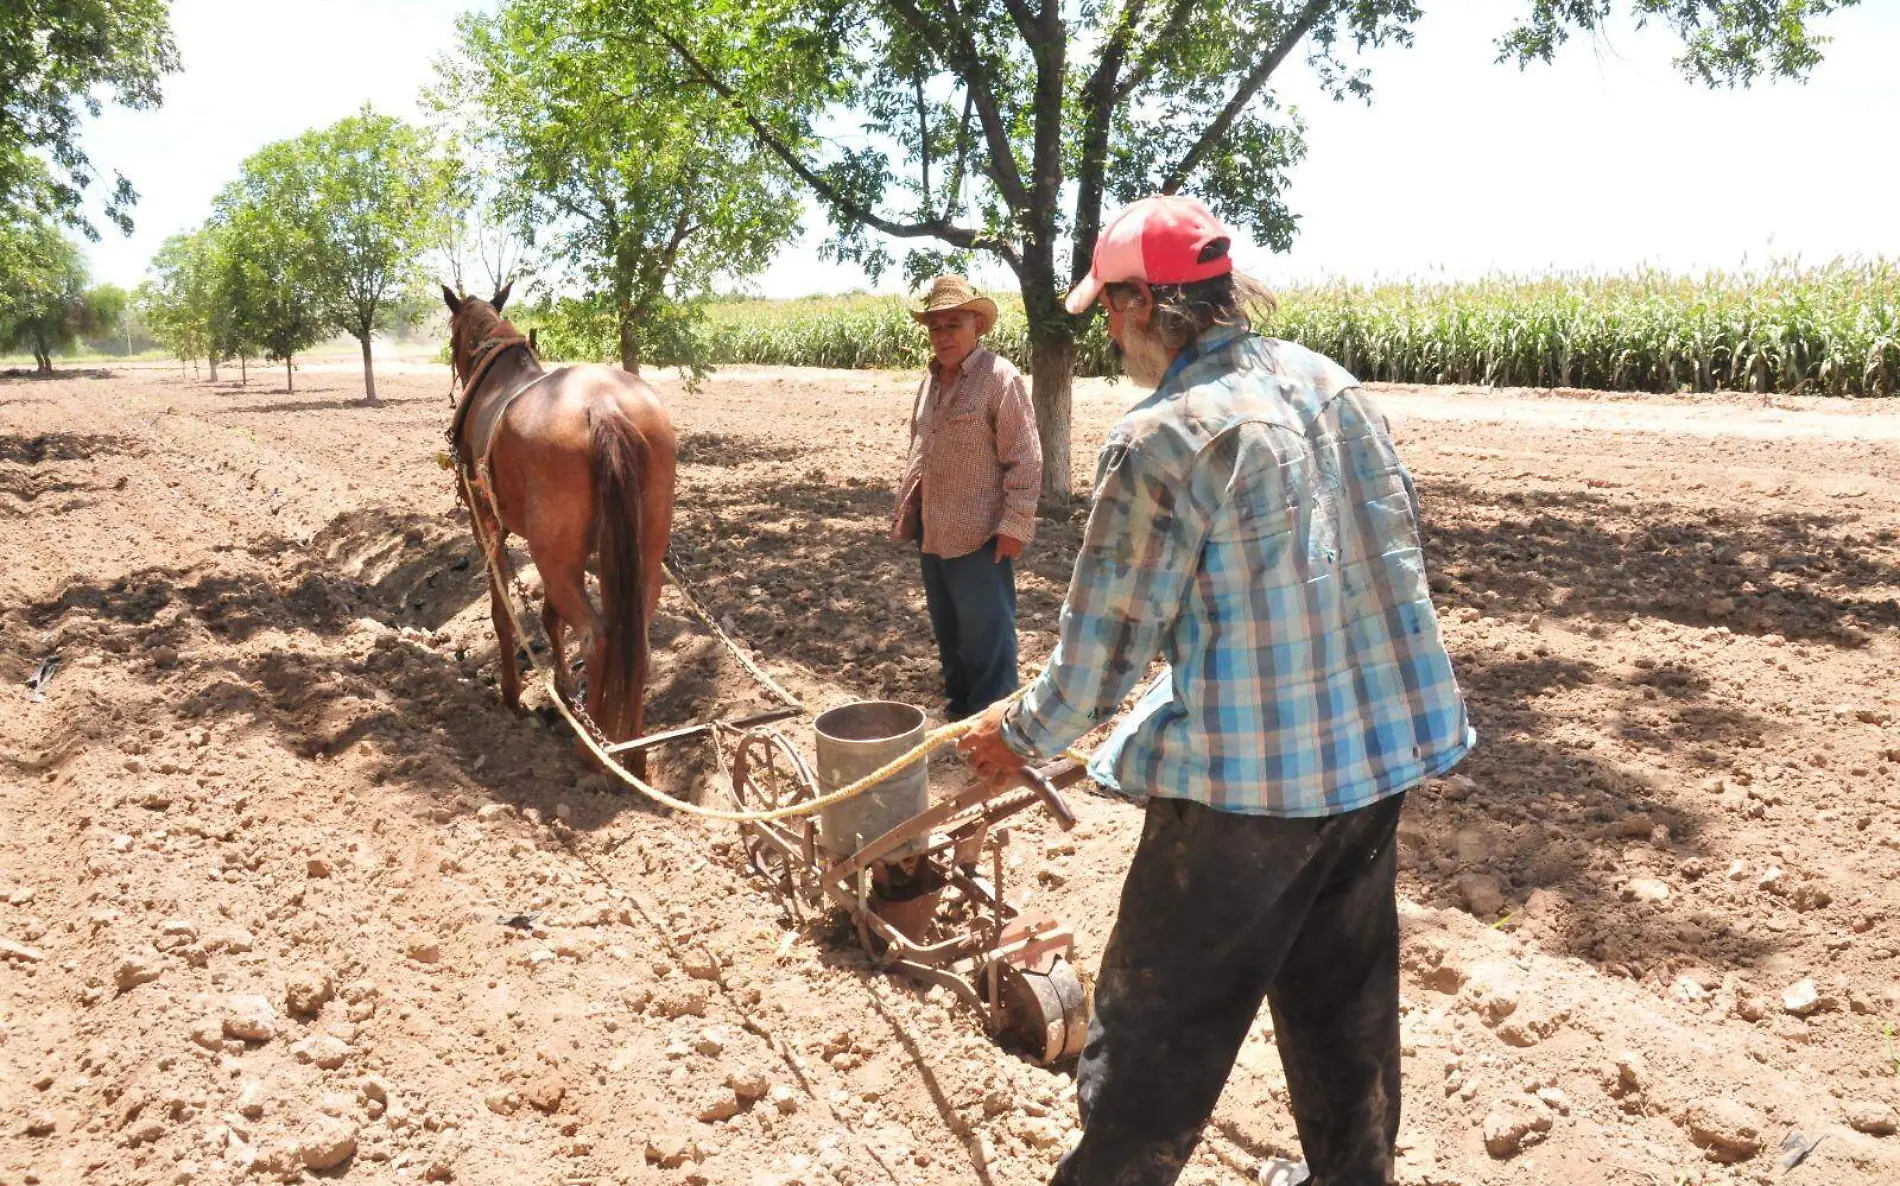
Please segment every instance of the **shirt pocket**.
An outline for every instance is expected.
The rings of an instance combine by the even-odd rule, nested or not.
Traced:
[[[992,445],[993,431],[983,408],[962,411],[953,410],[940,421],[938,435],[941,444],[958,449],[978,449]]]

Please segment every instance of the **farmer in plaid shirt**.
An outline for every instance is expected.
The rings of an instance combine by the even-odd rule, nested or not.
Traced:
[[[1128,376],[1152,391],[1111,432],[1099,461],[1092,510],[1048,666],[1018,703],[992,709],[961,745],[977,771],[1001,782],[1030,761],[1052,757],[1113,715],[1157,656],[1168,664],[1096,756],[1091,771],[1104,785],[1147,796],[1146,821],[1103,960],[1077,1086],[1085,1133],[1055,1173],[1056,1184],[1144,1186],[1174,1182],[1208,1119],[1263,999],[1270,1005],[1297,1129],[1315,1186],[1391,1184],[1400,1106],[1395,830],[1406,789],[1455,765],[1475,741],[1428,595],[1413,488],[1379,414],[1353,378],[1321,355],[1250,332],[1244,308],[1266,294],[1231,268],[1228,231],[1197,201],[1164,196],[1136,202],[1108,225],[1067,308],[1078,315],[1100,298]]]
[[[1033,408],[1021,375],[1011,363],[977,343],[996,321],[996,306],[959,276],[940,276],[928,284],[911,316],[928,328],[933,356],[913,407],[908,454],[890,537],[919,544],[928,612],[939,650],[949,719],[958,720],[984,709],[1018,688],[1014,561],[1033,534],[1042,462]]]

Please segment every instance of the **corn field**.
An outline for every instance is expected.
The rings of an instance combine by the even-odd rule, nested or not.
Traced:
[[[711,304],[703,331],[709,360],[714,364],[797,365],[852,369],[906,369],[923,367],[929,355],[927,338],[897,296],[858,296],[724,302]],[[983,342],[1028,372],[1029,348],[1027,321],[1018,296],[998,294],[998,321]],[[1102,320],[1096,317],[1086,327],[1078,349],[1077,374],[1106,375],[1118,372]]]
[[[1367,381],[1585,388],[1658,392],[1732,390],[1848,396],[1891,396],[1900,390],[1900,264],[1875,259],[1684,277],[1652,272],[1620,276],[1503,277],[1466,284],[1331,285],[1282,291],[1278,309],[1263,319],[1264,331],[1321,351]],[[925,362],[926,341],[896,297],[862,296],[714,303],[702,328],[707,360],[715,364],[796,365],[842,368],[917,368]],[[999,321],[986,343],[1027,369],[1027,324],[1017,298],[1003,297]],[[1086,330],[1077,361],[1079,375],[1109,375],[1116,367],[1099,317]]]

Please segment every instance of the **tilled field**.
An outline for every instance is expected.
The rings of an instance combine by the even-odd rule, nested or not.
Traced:
[[[0,385],[0,1183],[219,1183],[287,1178],[466,1183],[1036,1183],[1074,1136],[1073,1080],[1000,1051],[952,1000],[873,973],[834,919],[795,919],[746,870],[731,827],[671,817],[610,791],[544,711],[502,712],[480,562],[435,454],[448,416],[441,370],[381,375],[384,403],[366,408],[348,366],[211,386],[158,367]],[[1390,389],[1382,395],[1424,497],[1435,588],[1482,742],[1457,775],[1414,792],[1403,824],[1407,1183],[1894,1183],[1900,1166],[1900,414],[1866,404]],[[874,694],[935,706],[935,661],[912,558],[883,540],[913,380],[890,374],[783,370],[722,372],[697,394],[661,381],[685,438],[674,557],[775,675],[818,707]],[[1140,809],[1084,793],[1076,833],[1020,828],[1014,882],[1077,929],[1085,969],[1106,939]],[[1185,1182],[1239,1183],[1296,1146],[1269,1022],[1261,1019]],[[764,703],[669,592],[657,624],[653,728]],[[1043,526],[1021,577],[1025,669],[1047,652],[1081,510]],[[1091,381],[1077,390],[1079,471],[1130,389]],[[704,792],[708,756],[684,747],[656,768],[667,786]],[[60,662],[37,700],[24,685],[53,654]],[[1821,1142],[1786,1172],[1782,1144]]]

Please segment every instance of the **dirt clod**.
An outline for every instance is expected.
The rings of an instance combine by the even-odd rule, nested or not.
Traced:
[[[229,999],[221,1016],[222,1033],[226,1036],[248,1042],[267,1042],[276,1036],[277,1028],[277,1016],[268,999],[259,995],[250,994],[235,996]]]
[[[1683,1123],[1692,1139],[1705,1150],[1711,1160],[1728,1163],[1748,1160],[1761,1151],[1765,1121],[1755,1110],[1735,1100],[1726,1098],[1703,1098],[1690,1103],[1683,1114]]]
[[[307,1129],[298,1141],[297,1150],[302,1165],[312,1170],[328,1170],[340,1165],[357,1153],[358,1127],[353,1123],[334,1117],[320,1120]]]
[[[317,1014],[335,993],[329,972],[319,968],[303,968],[292,972],[286,987],[286,1005],[292,1014],[306,1016]]]
[[[681,1186],[1045,1181],[1076,1135],[1073,1072],[1041,1070],[999,1046],[953,994],[876,970],[847,920],[791,897],[734,827],[652,810],[581,756],[532,678],[519,715],[496,703],[501,664],[479,556],[451,482],[438,468],[448,376],[435,363],[386,361],[377,342],[381,403],[361,403],[361,358],[300,360],[295,396],[263,370],[211,384],[170,363],[0,389],[0,677],[17,690],[45,653],[65,658],[45,701],[0,695],[0,1017],[0,1178],[226,1185],[280,1180],[677,1183]],[[1399,823],[1403,1108],[1400,1181],[1547,1186],[1777,1177],[1770,1151],[1788,1127],[1834,1132],[1791,1177],[1847,1186],[1900,1182],[1884,1024],[1900,1018],[1894,982],[1900,747],[1900,410],[1889,402],[1380,388],[1375,393],[1418,484],[1430,585],[1481,740],[1463,764],[1411,792]],[[938,709],[941,677],[912,549],[885,539],[917,375],[725,368],[697,394],[652,371],[685,444],[669,553],[710,612],[814,711],[873,695]],[[1143,809],[1077,786],[1078,829],[1060,834],[1036,809],[1011,817],[1004,888],[1073,931],[1084,982],[1098,970]],[[1181,1181],[1221,1184],[1298,1147],[1273,1021],[1262,1015]],[[652,620],[648,731],[770,708],[667,582]],[[1046,660],[1088,515],[1079,500],[1042,518],[1016,569],[1024,676]],[[1075,385],[1074,448],[1086,460],[1139,392],[1090,379]],[[655,784],[716,805],[718,763],[697,740],[651,754]],[[119,961],[138,952],[161,979],[116,992]],[[968,767],[936,762],[933,800],[964,786]],[[1784,1012],[1782,990],[1811,979],[1813,1011]],[[270,1005],[226,1031],[234,995]],[[1753,1109],[1748,1121],[1697,1112],[1712,1099]],[[780,726],[809,761],[809,721]]]
[[[1485,1116],[1482,1129],[1486,1151],[1494,1158],[1502,1160],[1510,1158],[1545,1139],[1553,1124],[1551,1112],[1535,1100],[1513,1097],[1497,1102]]]

